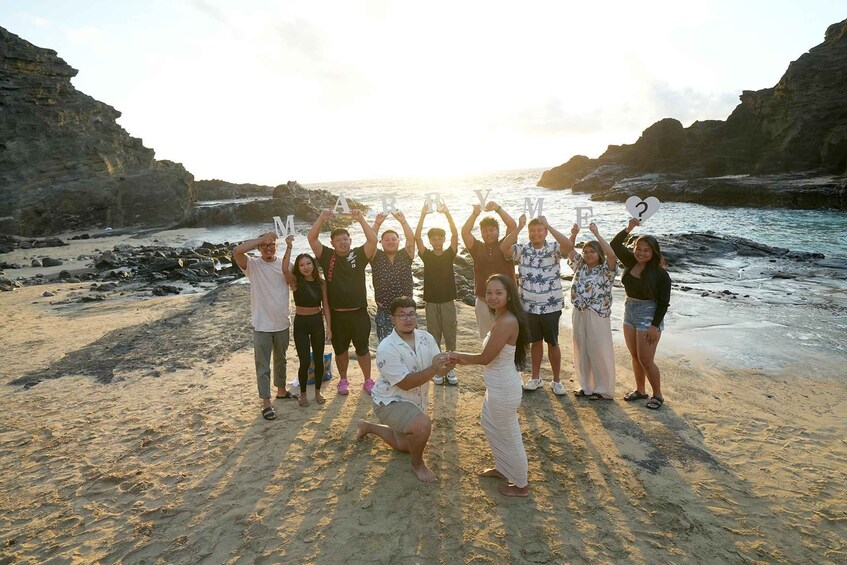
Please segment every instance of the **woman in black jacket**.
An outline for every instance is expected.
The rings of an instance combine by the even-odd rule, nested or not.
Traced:
[[[626,266],[621,280],[626,292],[626,298],[623,327],[626,344],[630,353],[636,382],[636,390],[626,395],[623,400],[632,401],[650,398],[645,406],[650,409],[659,409],[665,400],[661,391],[660,372],[654,361],[655,353],[664,327],[663,320],[669,306],[671,282],[657,239],[648,235],[639,236],[635,241],[634,250],[630,251],[625,244],[626,237],[641,221],[631,218],[627,227],[612,239],[611,246],[618,258]],[[651,384],[652,396],[646,393],[646,380]]]

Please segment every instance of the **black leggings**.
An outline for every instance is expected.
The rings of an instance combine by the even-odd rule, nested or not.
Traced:
[[[314,377],[314,386],[316,391],[320,390],[324,373],[324,354],[325,332],[322,312],[310,315],[295,314],[294,323],[294,341],[299,361],[298,377],[301,394],[305,394],[308,380],[308,371],[310,364],[310,348],[313,355],[315,364]]]

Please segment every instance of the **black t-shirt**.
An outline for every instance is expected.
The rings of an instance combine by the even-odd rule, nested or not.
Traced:
[[[331,248],[323,246],[323,250],[318,261],[324,274],[327,287],[329,305],[331,309],[367,308],[367,295],[365,277],[365,268],[368,262],[363,246],[352,248],[346,257],[341,257]]]
[[[447,246],[440,255],[436,255],[432,250],[425,248],[420,251],[419,255],[424,265],[423,297],[425,302],[440,303],[456,300],[457,296],[453,263],[456,253],[452,246]]]

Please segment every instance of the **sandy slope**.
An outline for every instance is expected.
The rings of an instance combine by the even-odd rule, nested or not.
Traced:
[[[375,439],[354,442],[356,419],[372,418],[371,399],[359,392],[362,377],[352,362],[353,393],[345,399],[328,386],[328,404],[300,409],[295,401],[275,400],[279,418],[269,423],[259,417],[250,339],[247,286],[231,284],[205,296],[138,299],[114,296],[97,304],[51,304],[84,285],[54,284],[58,297],[41,297],[46,287],[29,287],[0,295],[5,331],[0,334],[0,369],[5,390],[0,397],[0,531],[4,547],[1,562],[256,563],[346,563],[751,562],[831,563],[847,561],[847,472],[847,384],[835,377],[717,371],[695,360],[698,356],[659,351],[667,403],[660,412],[647,411],[642,404],[555,397],[548,388],[524,395],[521,418],[530,467],[530,499],[506,499],[497,494],[497,480],[477,478],[476,471],[493,462],[478,420],[484,390],[479,369],[462,369],[460,387],[436,387],[430,401],[435,431],[426,457],[441,479],[436,485],[423,485],[410,473],[408,455],[394,453]],[[461,350],[477,350],[472,308],[461,306]],[[618,350],[618,398],[632,386],[627,355]],[[570,377],[569,335],[563,336],[566,382]],[[29,389],[7,383],[54,376]]]

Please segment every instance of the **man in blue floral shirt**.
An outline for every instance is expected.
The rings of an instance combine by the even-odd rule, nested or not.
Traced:
[[[524,390],[533,391],[543,385],[540,372],[543,355],[543,342],[547,343],[548,357],[553,375],[552,390],[557,396],[566,394],[565,387],[560,381],[561,353],[558,343],[559,323],[564,303],[561,281],[560,261],[574,249],[570,239],[548,225],[544,215],[532,220],[528,224],[529,243],[516,243],[519,232],[526,224],[526,215],[522,215],[516,230],[508,234],[501,243],[501,249],[505,257],[510,259],[518,265],[521,297],[524,309],[528,313],[531,348],[531,377],[523,386]],[[554,237],[554,242],[547,242],[548,231]]]

